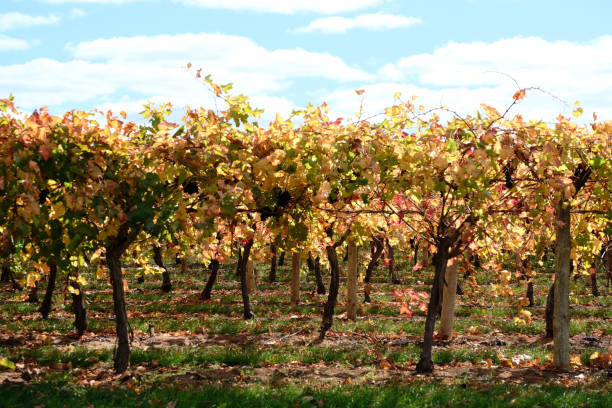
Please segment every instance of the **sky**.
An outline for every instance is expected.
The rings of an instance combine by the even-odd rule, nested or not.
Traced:
[[[361,105],[365,116],[383,113],[385,107],[394,105],[394,94],[401,91],[403,101],[417,95],[417,104],[429,109],[444,105],[462,115],[475,113],[482,102],[503,111],[510,103],[518,87],[535,87],[511,112],[553,123],[558,114],[571,115],[574,101],[581,101],[588,121],[595,111],[600,120],[612,118],[612,2],[604,0],[567,1],[563,0],[283,0],[0,0],[0,99],[13,94],[20,110],[27,112],[46,106],[56,115],[73,109],[126,111],[136,121],[144,103],[171,102],[180,113],[184,106],[214,108],[214,96],[195,76],[195,68],[211,76],[216,83],[234,83],[234,91],[250,97],[254,106],[265,110],[263,121],[311,104],[328,104],[331,118],[354,118]],[[360,97],[354,90],[366,90]]]

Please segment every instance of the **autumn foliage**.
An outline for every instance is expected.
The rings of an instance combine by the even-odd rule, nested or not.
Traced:
[[[98,278],[109,278],[114,287],[119,345],[128,346],[121,257],[133,250],[144,273],[156,273],[144,254],[151,244],[168,246],[167,255],[189,253],[206,261],[224,262],[235,253],[237,241],[247,245],[246,258],[264,259],[271,241],[286,251],[298,251],[333,265],[337,245],[348,239],[363,245],[373,236],[384,236],[391,246],[408,249],[410,240],[419,242],[430,254],[436,277],[430,294],[417,287],[393,292],[400,303],[400,312],[410,317],[413,310],[428,311],[426,335],[431,339],[436,314],[440,311],[446,268],[468,250],[486,259],[485,268],[503,278],[498,259],[509,251],[523,257],[541,253],[554,242],[556,206],[561,198],[572,205],[572,259],[580,258],[587,269],[612,232],[612,121],[601,121],[582,126],[561,115],[554,125],[505,116],[486,104],[476,114],[443,121],[437,114],[423,115],[413,103],[397,100],[377,123],[362,119],[350,122],[328,117],[326,106],[309,106],[288,119],[279,116],[265,128],[256,122],[260,111],[251,107],[246,97],[228,94],[231,87],[217,85],[205,78],[224,105],[221,111],[188,108],[180,123],[169,122],[170,105],[145,108],[146,125],[138,125],[110,112],[101,125],[89,113],[74,111],[55,117],[43,109],[26,116],[16,111],[11,99],[0,100],[0,250],[4,262],[26,264],[26,285],[33,286],[54,267],[71,278],[70,291],[76,293],[87,284],[78,272],[89,266],[98,269]],[[422,370],[431,371],[431,350],[424,352]],[[514,104],[527,97],[524,89],[513,95]],[[120,372],[128,366],[125,358],[114,367]]]

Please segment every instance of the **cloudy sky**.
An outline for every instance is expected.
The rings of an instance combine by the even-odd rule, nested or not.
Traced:
[[[183,68],[189,62],[220,83],[234,82],[236,91],[251,96],[255,106],[265,109],[268,117],[312,104],[328,103],[333,116],[351,117],[362,102],[366,114],[376,114],[393,103],[393,94],[399,91],[406,100],[415,94],[426,108],[444,105],[463,114],[475,111],[482,102],[502,109],[510,103],[517,83],[522,87],[539,87],[542,91],[532,91],[514,112],[551,121],[560,113],[570,115],[575,100],[580,100],[589,118],[594,111],[601,118],[612,118],[612,1],[518,0],[268,0],[0,0],[0,98],[13,94],[20,109],[28,111],[47,105],[55,114],[75,108],[125,110],[134,118],[146,101],[171,102],[176,106],[212,106],[211,93]],[[365,89],[363,96],[357,96],[354,89]]]

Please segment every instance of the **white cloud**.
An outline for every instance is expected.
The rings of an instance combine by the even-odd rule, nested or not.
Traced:
[[[310,97],[315,102],[326,101],[333,113],[343,117],[352,116],[358,109],[361,98],[352,89],[365,88],[364,103],[365,115],[383,112],[385,107],[393,104],[393,94],[399,90],[407,100],[412,95],[420,96],[417,103],[429,108],[445,105],[464,115],[475,112],[481,103],[492,105],[501,111],[512,102],[515,85],[504,73],[513,77],[524,87],[537,86],[568,102],[569,106],[544,93],[531,91],[512,112],[552,122],[559,113],[571,115],[573,100],[582,100],[587,118],[593,110],[601,117],[612,117],[612,36],[604,36],[585,43],[561,41],[551,42],[536,38],[515,38],[486,43],[450,43],[429,53],[410,55],[383,66],[374,74],[346,64],[341,58],[329,54],[296,49],[266,49],[246,37],[204,33],[143,37],[127,37],[103,39],[75,44],[69,48],[75,60],[64,62],[47,59],[38,59],[22,64],[0,66],[0,95],[15,94],[19,106],[29,109],[43,105],[68,107],[109,106],[122,105],[135,112],[147,98],[158,102],[171,101],[177,106],[212,106],[213,100],[210,92],[181,67],[190,61],[219,83],[234,82],[236,92],[253,97],[253,105],[265,109],[271,116],[276,110],[286,115],[295,105],[304,106]],[[29,42],[0,35],[0,50],[28,48]],[[299,83],[308,81],[309,91]]]
[[[17,12],[10,12],[8,13],[0,13],[0,31],[8,31],[17,28],[23,28],[40,25],[54,24],[60,21],[59,17],[53,15],[45,16],[38,16],[25,14]]]
[[[317,77],[341,81],[368,80],[371,76],[362,70],[348,66],[338,57],[325,53],[310,52],[300,49],[289,49],[267,50],[246,37],[203,33],[197,34],[162,35],[150,37],[143,36],[102,39],[80,43],[70,48],[76,58],[88,60],[104,60],[118,64],[138,62],[144,64],[161,67],[178,67],[192,61],[194,66],[203,68],[204,72],[218,74],[225,77],[224,73],[231,73],[232,78],[242,77],[257,81],[257,77],[264,81],[260,84],[276,88],[283,87],[282,81],[300,77]]]
[[[306,26],[298,28],[294,31],[304,33],[308,33],[317,31],[325,33],[344,33],[349,30],[359,28],[374,31],[409,27],[422,22],[420,18],[386,14],[377,13],[375,14],[365,14],[349,18],[336,16],[332,17],[320,18],[313,21]]]
[[[14,92],[20,107],[35,108],[42,104],[52,106],[99,105],[121,101],[126,94],[131,101],[155,97],[157,101],[170,101],[178,106],[187,105],[198,106],[212,101],[210,92],[181,67],[192,61],[193,68],[202,68],[202,74],[211,74],[217,83],[234,82],[236,93],[243,93],[262,103],[274,103],[274,110],[281,107],[278,94],[289,87],[295,81],[307,78],[332,80],[340,83],[348,81],[369,81],[373,76],[357,68],[349,66],[338,57],[325,53],[310,52],[300,49],[285,49],[269,50],[244,37],[204,33],[199,34],[165,35],[150,37],[124,37],[83,42],[69,47],[75,58],[71,61],[62,62],[50,59],[37,59],[27,63],[0,67],[0,95]],[[269,111],[269,106],[257,105]]]
[[[25,50],[31,47],[28,41],[11,37],[4,35],[0,34],[0,52],[5,51],[10,51]]]
[[[494,85],[508,81],[503,75],[494,75],[490,72],[501,72],[512,76],[523,86],[539,86],[547,88],[585,90],[593,90],[608,83],[612,84],[612,55],[609,51],[612,47],[612,36],[603,36],[587,43],[577,43],[566,41],[549,42],[537,37],[505,39],[490,43],[479,42],[469,43],[460,43],[452,42],[430,53],[409,56],[401,59],[394,66],[406,79],[417,79],[420,83],[436,86],[463,86]],[[600,83],[594,87],[595,80]]]
[[[214,0],[173,0],[182,4],[218,9],[227,9],[237,11],[243,11],[247,10],[261,12],[288,14],[292,14],[300,12],[312,12],[324,14],[329,14],[353,11],[373,6],[382,2],[382,0],[280,0],[226,0],[222,1]]]
[[[70,17],[75,18],[81,18],[85,16],[86,16],[86,12],[84,10],[76,8],[73,8],[70,13]]]
[[[538,87],[571,104],[576,100],[581,100],[586,111],[592,111],[612,113],[612,55],[609,51],[612,47],[612,36],[604,36],[585,43],[565,41],[547,41],[537,37],[505,39],[488,43],[483,42],[463,43],[452,42],[431,52],[402,58],[394,64],[386,65],[377,72],[381,82],[410,83],[420,86],[422,93],[417,95],[431,95],[434,100],[444,99],[444,104],[462,109],[469,105],[472,112],[480,102],[494,105],[499,108],[506,106],[516,88],[509,76],[515,79],[521,87]],[[557,114],[572,112],[555,98],[536,91],[531,91],[527,100],[516,111],[535,117],[535,112],[546,115],[548,121],[553,121]]]

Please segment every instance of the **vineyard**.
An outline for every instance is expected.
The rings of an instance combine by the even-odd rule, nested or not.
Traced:
[[[504,113],[484,104],[474,115],[461,116],[445,108],[429,111],[396,93],[395,104],[376,117],[350,121],[328,117],[327,106],[311,106],[261,127],[249,99],[205,78],[221,109],[189,109],[180,121],[171,122],[171,105],[146,106],[142,125],[127,120],[126,113],[99,115],[76,111],[53,117],[45,108],[28,115],[17,111],[11,98],[0,101],[0,389],[12,406],[55,405],[130,406],[399,406],[549,406],[605,406],[610,404],[612,373],[612,122],[596,118],[584,126],[561,114],[553,125],[509,114],[530,90],[517,90]],[[583,111],[577,103],[572,116],[579,118]]]

